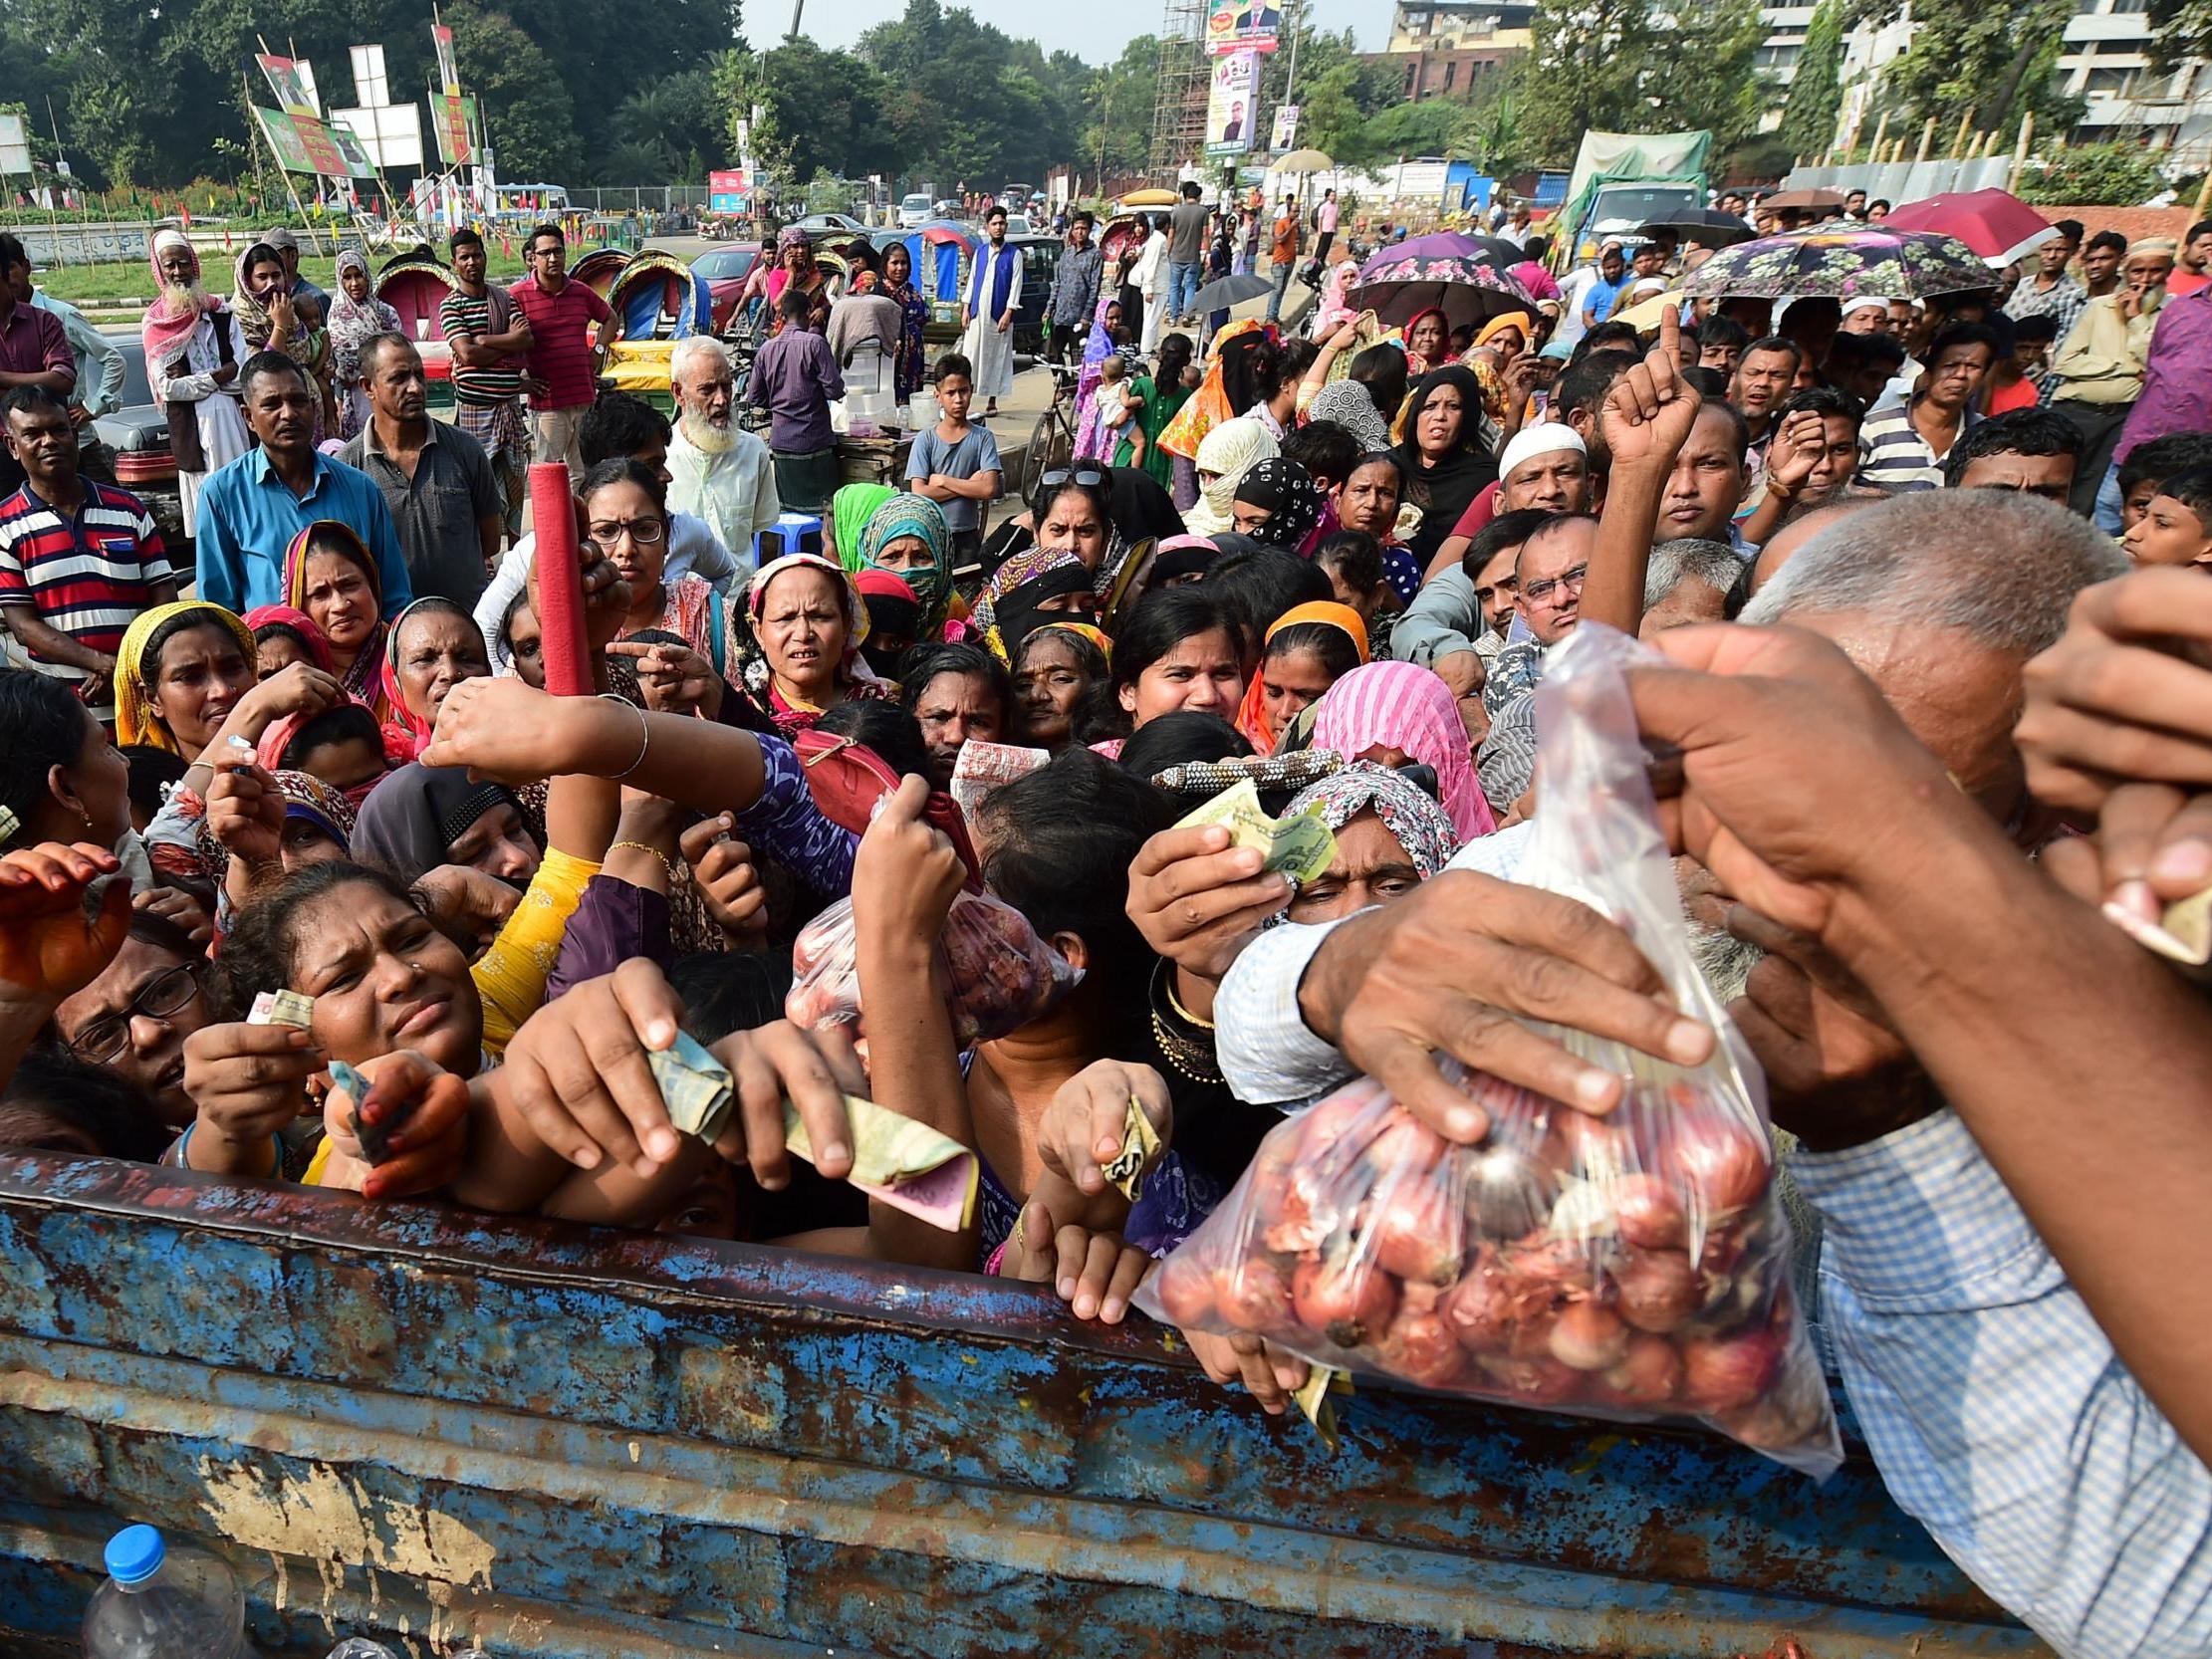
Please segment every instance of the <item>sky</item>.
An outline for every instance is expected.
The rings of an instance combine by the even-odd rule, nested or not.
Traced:
[[[947,10],[962,4],[979,19],[1017,38],[1037,38],[1045,51],[1068,50],[1096,65],[1115,59],[1130,35],[1156,31],[1165,11],[1164,0],[1121,0],[1121,4],[1038,4],[1036,0],[945,0]],[[850,48],[867,28],[902,14],[904,0],[805,0],[803,31],[824,47]],[[1388,34],[1391,0],[1307,0],[1315,27],[1333,33],[1352,27],[1361,50],[1378,50]],[[773,44],[789,27],[789,0],[753,0],[746,8],[747,33],[757,46]]]

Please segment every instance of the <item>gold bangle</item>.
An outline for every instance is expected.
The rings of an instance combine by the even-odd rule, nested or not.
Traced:
[[[672,883],[676,878],[672,860],[658,848],[634,839],[625,839],[614,842],[609,846],[608,851],[610,858],[614,851],[626,849],[636,850],[648,854],[660,862]]]

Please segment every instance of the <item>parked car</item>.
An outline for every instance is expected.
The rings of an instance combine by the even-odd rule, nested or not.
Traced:
[[[1020,213],[1010,213],[1008,219],[1008,234],[1010,238],[1034,234],[1035,229],[1028,215]]]
[[[726,331],[745,285],[762,253],[760,243],[740,243],[711,250],[692,261],[692,275],[706,280],[710,289],[712,328],[717,335]]]
[[[913,193],[902,197],[898,210],[898,226],[903,229],[915,228],[927,222],[932,215],[933,209],[931,198],[925,193]]]
[[[1014,322],[1015,351],[1036,357],[1044,354],[1047,331],[1045,306],[1058,266],[1067,249],[1065,239],[1046,234],[1015,235],[1010,228],[1009,241],[1021,248],[1023,264],[1023,291]]]
[[[165,541],[173,546],[185,541],[182,508],[166,412],[154,402],[146,373],[142,341],[134,337],[114,341],[126,361],[121,406],[92,423],[96,436],[114,452],[117,483],[145,501],[153,513]]]
[[[841,232],[863,231],[867,229],[862,221],[849,214],[834,212],[812,213],[797,221],[797,227],[812,232]]]

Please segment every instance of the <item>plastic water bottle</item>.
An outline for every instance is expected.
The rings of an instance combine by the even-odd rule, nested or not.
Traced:
[[[195,1549],[170,1549],[154,1527],[134,1524],[114,1535],[105,1548],[109,1577],[91,1600],[82,1629],[86,1659],[244,1659],[251,1653],[244,1640],[244,1597],[225,1562]]]

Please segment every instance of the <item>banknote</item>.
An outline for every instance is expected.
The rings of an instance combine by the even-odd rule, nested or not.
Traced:
[[[1229,830],[1233,845],[1254,847],[1264,853],[1263,871],[1280,871],[1301,885],[1319,878],[1336,859],[1335,835],[1321,819],[1306,813],[1279,821],[1268,817],[1260,804],[1254,783],[1247,779],[1222,792],[1179,821],[1178,829],[1218,825]]]

